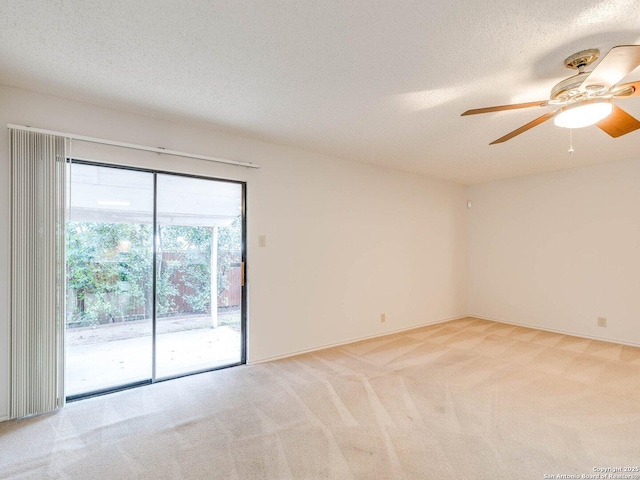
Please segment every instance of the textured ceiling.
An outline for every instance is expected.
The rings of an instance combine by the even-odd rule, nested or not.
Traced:
[[[221,130],[363,162],[382,165],[467,184],[640,156],[640,130],[614,140],[594,126],[573,132],[574,155],[567,154],[569,133],[548,122],[504,144],[489,146],[490,142],[542,114],[551,107],[460,117],[460,113],[470,108],[546,99],[553,84],[573,73],[562,66],[564,58],[581,49],[598,48],[604,53],[617,44],[640,44],[640,5],[638,0],[511,0],[452,2],[445,0],[413,1],[380,0],[356,1],[213,0],[203,1],[131,0],[81,1],[1,0],[0,5],[0,83],[147,114],[163,118],[204,122]],[[627,111],[640,118],[640,97],[619,101]],[[640,68],[627,76],[628,81],[640,80]]]

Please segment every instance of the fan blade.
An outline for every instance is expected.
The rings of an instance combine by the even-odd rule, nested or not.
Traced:
[[[612,113],[607,117],[596,124],[599,128],[608,134],[612,137],[617,138],[640,128],[640,122],[635,118],[620,108],[614,105]]]
[[[544,101],[530,102],[526,103],[514,104],[498,106],[483,108],[468,110],[461,114],[461,116],[473,115],[478,114],[509,110],[526,108],[538,106],[547,106],[548,101]]]
[[[504,142],[546,121],[556,116],[560,111],[560,109],[545,114],[528,123],[504,136],[490,143],[492,145]]]
[[[614,94],[614,98],[626,98],[640,96],[640,81],[636,81],[638,82],[633,82],[620,85],[615,88],[615,91],[623,93],[622,95]],[[629,92],[631,93],[624,94],[624,92]]]
[[[589,90],[588,86],[602,85],[608,90],[614,86],[615,84],[640,65],[640,45],[625,45],[613,47],[606,55],[596,66],[579,87],[581,91],[585,92]]]

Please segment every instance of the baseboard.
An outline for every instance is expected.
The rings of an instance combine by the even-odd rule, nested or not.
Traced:
[[[0,422],[8,421],[9,419],[10,418],[6,415],[4,416],[0,416]]]
[[[593,340],[601,341],[636,347],[640,347],[639,343],[630,342],[606,337],[593,336],[581,333],[545,327],[512,321],[507,321],[499,319],[477,315],[469,314],[468,317],[476,318],[514,326],[519,326],[538,330],[567,335]]]
[[[469,315],[462,315],[428,322],[398,329],[384,332],[363,337],[360,337],[339,342],[320,346],[293,352],[282,355],[247,362],[248,365],[254,365],[273,361],[287,358],[326,349],[340,346],[381,337],[417,329],[427,326],[465,318],[469,317]]]

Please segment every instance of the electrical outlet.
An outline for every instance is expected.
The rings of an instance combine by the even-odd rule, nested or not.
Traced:
[[[597,321],[599,327],[607,327],[607,319],[604,317],[598,317]]]
[[[383,313],[380,316],[380,323],[385,323],[386,321],[386,315],[387,314]]]

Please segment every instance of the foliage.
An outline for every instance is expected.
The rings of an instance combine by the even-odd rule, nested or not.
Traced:
[[[76,308],[69,308],[68,321],[75,321],[84,324],[104,323],[124,317],[129,310],[142,308],[142,315],[151,310],[150,299],[152,249],[151,244],[152,233],[150,225],[134,224],[110,224],[90,222],[69,222],[67,226],[67,288],[75,292]],[[111,300],[116,294],[123,294],[124,300],[114,307]]]
[[[91,325],[121,321],[150,316],[152,311],[151,296],[153,271],[152,226],[143,224],[119,223],[69,222],[67,226],[67,283],[70,294],[67,322],[82,325]],[[211,309],[211,255],[212,227],[194,227],[170,225],[159,225],[157,232],[157,315],[171,315],[179,313],[209,313]],[[228,287],[228,272],[233,263],[238,261],[241,242],[241,223],[239,218],[229,226],[218,228],[218,254],[217,291],[219,297]]]
[[[179,313],[181,309],[176,303],[176,297],[183,291],[182,298],[193,312],[210,312],[211,305],[210,278],[212,228],[206,227],[168,226],[159,224],[158,231],[158,240],[159,260],[157,276],[158,280],[157,302],[159,315]]]
[[[229,278],[228,273],[230,268],[237,265],[241,260],[241,253],[240,249],[242,242],[242,230],[241,217],[237,217],[229,226],[218,229],[218,256],[217,293],[219,298],[229,286]],[[227,298],[222,297],[222,306],[228,306]]]

